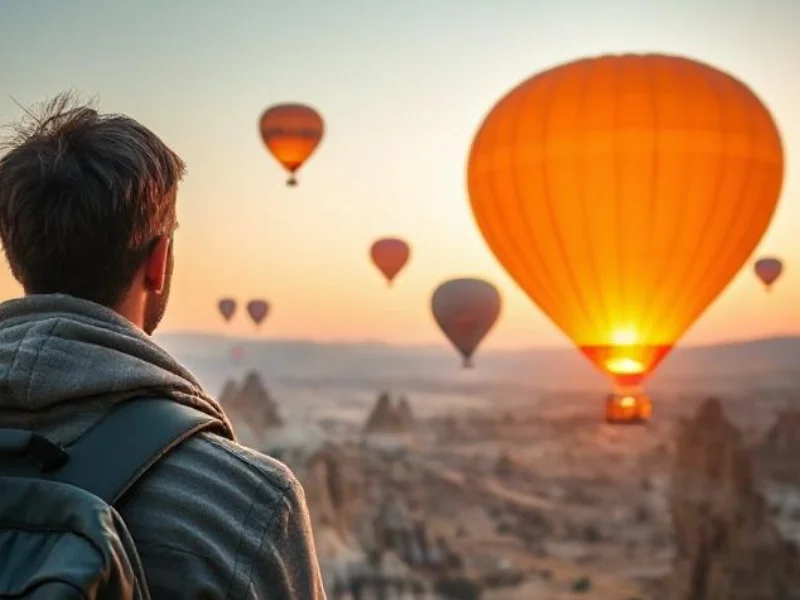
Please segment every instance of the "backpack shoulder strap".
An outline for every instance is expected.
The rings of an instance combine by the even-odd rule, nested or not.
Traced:
[[[101,421],[67,449],[69,460],[47,478],[70,484],[90,492],[112,505],[118,501],[157,461],[188,438],[201,431],[214,427],[221,427],[217,419],[200,411],[165,398],[140,398],[124,402],[113,408]]]

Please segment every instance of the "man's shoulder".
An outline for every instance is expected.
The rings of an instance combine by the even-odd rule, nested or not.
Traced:
[[[178,464],[183,463],[194,468],[199,467],[199,463],[206,465],[208,470],[215,470],[218,477],[235,479],[237,484],[260,489],[265,487],[278,495],[292,493],[300,489],[300,485],[294,474],[286,465],[274,458],[221,436],[211,433],[201,433],[185,442],[172,453],[172,462]],[[170,462],[170,456],[163,459]]]
[[[252,521],[262,527],[274,513],[284,507],[287,498],[302,493],[302,488],[291,470],[279,461],[227,439],[211,433],[201,433],[186,441],[158,462],[134,489],[124,505],[131,512],[149,512],[149,507],[158,512],[166,528],[172,522],[190,520],[197,526],[207,521],[210,526],[222,524],[238,528],[247,524],[255,511],[262,518]],[[163,539],[164,530],[160,529],[159,539]]]
[[[250,585],[249,564],[256,560],[264,544],[268,545],[281,535],[280,524],[291,516],[292,509],[302,500],[302,488],[288,467],[274,459],[213,434],[201,433],[189,439],[158,462],[121,504],[121,512],[135,542],[151,586],[167,593],[176,572],[190,568],[198,590],[213,598],[222,589]]]

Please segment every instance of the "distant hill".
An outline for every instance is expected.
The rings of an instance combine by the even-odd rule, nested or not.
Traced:
[[[484,389],[508,388],[566,390],[608,387],[606,381],[577,350],[569,348],[539,348],[510,351],[479,351],[474,371],[460,369],[460,361],[448,347],[413,347],[374,343],[322,343],[303,341],[237,339],[220,335],[195,333],[164,333],[156,336],[156,340],[199,376],[203,383],[216,393],[230,376],[239,376],[254,368],[260,371],[270,385],[350,388],[373,392],[395,382],[408,390],[419,389],[434,391],[438,388],[480,393]],[[800,382],[800,336],[788,336],[705,346],[680,347],[669,355],[648,386],[652,388],[690,385],[693,389],[706,384],[726,382],[733,386],[786,385]],[[235,344],[244,350],[244,358],[234,362],[231,351]]]

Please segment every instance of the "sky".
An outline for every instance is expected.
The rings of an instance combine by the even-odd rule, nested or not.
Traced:
[[[472,218],[466,193],[465,164],[472,136],[492,105],[511,88],[538,71],[585,55],[650,51],[688,55],[729,71],[749,84],[771,110],[782,132],[787,166],[781,202],[763,241],[735,280],[684,337],[684,343],[704,343],[800,332],[800,206],[793,148],[800,146],[800,84],[796,74],[796,57],[800,55],[800,3],[783,0],[691,0],[598,2],[594,0],[229,0],[140,0],[134,3],[93,0],[1,0],[0,19],[0,124],[19,119],[20,109],[72,88],[87,98],[96,97],[102,111],[127,113],[151,128],[186,160],[189,172],[180,189],[175,279],[163,330],[198,330],[257,335],[241,312],[225,327],[215,308],[218,297],[267,298],[273,307],[259,337],[350,341],[375,340],[403,344],[444,343],[430,315],[429,298],[439,281],[456,276],[479,276],[494,282],[504,295],[504,311],[483,347],[500,348],[569,344],[568,340],[524,295],[488,250]],[[306,102],[318,109],[326,120],[326,137],[301,172],[298,188],[286,188],[284,173],[264,149],[257,131],[258,116],[269,105],[289,101]],[[411,262],[389,291],[368,259],[369,244],[382,235],[402,236],[414,244]],[[752,261],[763,252],[783,256],[789,268],[769,296],[756,284],[751,271]],[[5,266],[0,273],[0,299],[22,293]]]

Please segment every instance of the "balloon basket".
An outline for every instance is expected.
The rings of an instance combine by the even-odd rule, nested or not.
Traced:
[[[642,394],[609,394],[606,400],[605,407],[605,419],[606,423],[617,425],[640,425],[648,423],[652,418],[652,402],[649,396]]]

